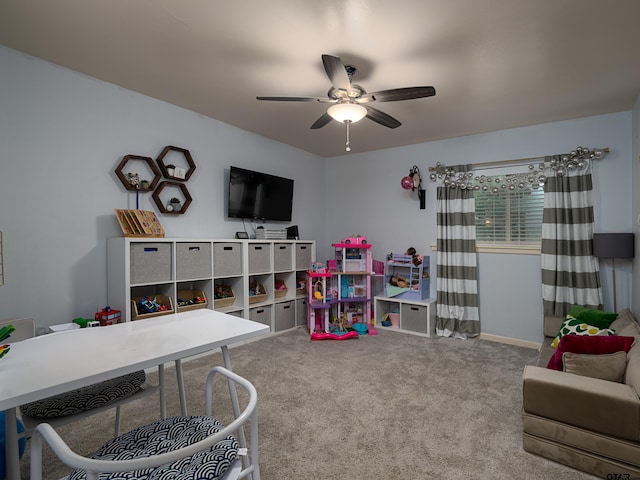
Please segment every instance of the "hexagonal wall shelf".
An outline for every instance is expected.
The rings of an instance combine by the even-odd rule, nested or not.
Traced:
[[[191,176],[195,170],[196,166],[189,151],[189,150],[182,148],[174,146],[166,146],[162,151],[158,157],[157,162],[164,177],[169,179],[183,181],[187,181]],[[169,173],[165,164],[164,160],[167,155],[173,151],[181,153],[184,157],[188,166],[186,173],[184,178],[177,177]]]
[[[162,181],[152,195],[153,200],[161,213],[170,214],[181,214],[185,213],[192,201],[192,198],[185,183],[173,181]],[[162,192],[165,188],[170,186],[177,187],[180,191],[183,198],[182,206],[179,211],[173,210],[171,211],[166,208],[166,203],[168,200],[163,201],[160,196]]]
[[[156,186],[162,177],[162,173],[154,162],[152,158],[134,155],[125,155],[115,171],[116,175],[127,190],[133,191],[137,190],[142,191],[152,191]],[[141,186],[137,189],[135,184],[129,181],[128,177],[124,172],[128,163],[133,161],[143,162],[153,176],[153,179],[145,189]],[[138,173],[139,179],[140,181],[145,180],[144,176],[137,172],[134,173]],[[126,172],[130,174],[134,172]]]

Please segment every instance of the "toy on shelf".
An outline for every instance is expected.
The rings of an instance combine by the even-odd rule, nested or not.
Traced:
[[[0,342],[1,342],[10,337],[11,333],[12,333],[16,330],[13,325],[9,324],[0,328]],[[7,345],[0,345],[0,358],[4,357],[5,355],[9,353],[10,345],[6,344]]]
[[[367,237],[359,235],[355,235],[354,237],[349,237],[342,239],[341,243],[344,244],[363,245],[367,244]]]
[[[411,247],[402,254],[391,253],[387,255],[386,269],[385,274],[385,294],[387,297],[402,298],[413,300],[423,300],[429,297],[430,292],[429,279],[429,257],[424,258],[417,252],[415,248]]]
[[[98,321],[100,324],[100,326],[106,326],[121,323],[122,319],[120,310],[115,310],[108,306],[107,306],[101,310],[97,311],[94,317],[94,321]]]
[[[324,286],[322,281],[318,279],[315,283],[314,288],[314,299],[320,301],[324,300]]]

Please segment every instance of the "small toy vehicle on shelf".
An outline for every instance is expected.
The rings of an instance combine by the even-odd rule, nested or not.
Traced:
[[[342,244],[364,245],[368,243],[367,241],[367,237],[365,236],[357,236],[355,237],[349,237],[342,239]]]

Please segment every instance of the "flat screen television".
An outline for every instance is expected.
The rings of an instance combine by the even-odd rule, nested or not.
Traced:
[[[230,171],[227,215],[231,218],[236,218],[271,221],[291,221],[292,215],[293,186],[295,182],[291,179],[231,166]]]

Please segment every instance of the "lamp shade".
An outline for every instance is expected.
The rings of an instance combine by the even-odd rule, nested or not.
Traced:
[[[360,120],[366,116],[367,112],[366,108],[360,105],[353,103],[342,103],[336,104],[328,108],[327,113],[334,119],[341,122],[350,121],[354,123]]]
[[[593,256],[601,258],[634,258],[634,233],[601,233],[593,235]]]

